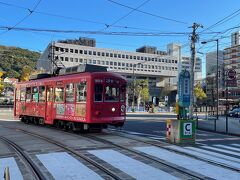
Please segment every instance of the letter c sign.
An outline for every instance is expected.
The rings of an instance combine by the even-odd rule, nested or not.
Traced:
[[[192,123],[190,122],[188,123],[183,123],[183,132],[184,130],[183,135],[192,135]]]

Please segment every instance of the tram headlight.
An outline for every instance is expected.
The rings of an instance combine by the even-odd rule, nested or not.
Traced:
[[[113,106],[112,111],[112,112],[116,112],[114,111],[116,110]]]
[[[123,104],[121,107],[121,112],[125,112],[125,106]]]

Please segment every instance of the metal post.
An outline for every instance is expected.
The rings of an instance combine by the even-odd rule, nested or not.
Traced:
[[[228,88],[227,77],[226,79],[226,133],[228,133],[228,112],[229,108],[228,99]]]
[[[135,105],[135,76],[134,72],[135,64],[133,64],[133,74],[132,78],[133,84],[133,96],[132,107],[132,111],[136,110],[135,109],[134,107]]]
[[[194,22],[192,27],[191,27],[193,30],[191,38],[191,54],[190,71],[190,100],[189,115],[189,119],[193,119],[194,100],[194,74],[195,66],[196,56],[196,52],[195,43],[197,42],[198,38],[198,33],[197,35],[196,31],[198,27],[203,27],[202,25],[195,23]]]
[[[217,81],[216,83],[217,87],[217,121],[219,118],[219,60],[218,53],[219,49],[218,51],[219,47],[219,41],[220,40],[216,39],[217,45],[217,79],[216,77]]]

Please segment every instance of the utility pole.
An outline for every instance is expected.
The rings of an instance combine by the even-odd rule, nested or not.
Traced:
[[[191,49],[191,54],[190,71],[190,102],[189,115],[189,119],[193,119],[194,102],[194,72],[195,68],[196,54],[196,49],[195,44],[198,40],[198,33],[197,35],[196,31],[200,26],[201,28],[204,27],[200,24],[194,23],[193,24],[190,28],[192,28],[191,42],[191,46],[190,51]]]

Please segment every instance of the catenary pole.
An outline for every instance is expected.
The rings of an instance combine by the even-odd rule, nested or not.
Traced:
[[[189,119],[193,119],[194,102],[194,74],[196,58],[196,49],[195,44],[198,40],[198,33],[197,35],[196,31],[199,27],[203,27],[203,26],[197,23],[193,23],[192,27],[191,25],[192,30],[192,34],[190,38],[191,42],[191,48],[190,46],[191,54],[190,71],[190,100],[189,115]]]

